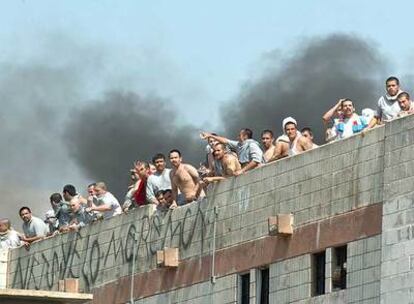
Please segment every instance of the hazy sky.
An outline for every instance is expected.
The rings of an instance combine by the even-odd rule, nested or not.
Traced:
[[[245,80],[260,72],[258,68],[268,52],[280,51],[284,54],[293,46],[311,37],[337,32],[354,33],[373,41],[385,56],[391,59],[391,73],[399,73],[407,65],[413,66],[411,54],[414,46],[410,33],[414,3],[410,1],[326,1],[320,0],[304,1],[155,1],[56,1],[13,0],[2,2],[0,13],[0,60],[7,60],[11,57],[20,62],[35,57],[47,46],[48,51],[70,56],[57,46],[47,44],[49,35],[66,36],[61,39],[71,39],[80,46],[96,47],[106,54],[104,65],[106,73],[103,79],[90,80],[91,94],[99,92],[100,85],[109,83],[115,86],[129,87],[150,93],[155,92],[165,97],[171,97],[181,108],[185,118],[197,123],[217,117],[217,106],[235,95]]]
[[[2,101],[0,138],[5,146],[0,153],[0,189],[7,200],[0,205],[0,212],[9,216],[23,201],[41,206],[42,212],[48,208],[48,194],[59,190],[67,181],[80,185],[89,181],[68,156],[66,150],[56,138],[59,147],[53,147],[55,138],[61,137],[64,117],[56,114],[68,112],[71,105],[78,106],[102,97],[107,90],[131,90],[142,95],[158,96],[168,101],[177,111],[178,122],[215,128],[219,125],[219,107],[236,97],[245,83],[259,77],[269,66],[278,65],[277,59],[296,55],[290,53],[297,46],[311,39],[333,33],[351,34],[367,40],[389,62],[384,75],[406,75],[414,68],[412,29],[414,1],[330,1],[326,0],[298,1],[155,1],[75,1],[9,0],[0,3],[0,91]],[[15,138],[14,132],[19,135],[19,126],[27,121],[27,126],[22,130],[33,129],[34,136]],[[36,117],[44,117],[50,111],[49,120],[37,123]],[[53,102],[53,111],[47,108]],[[23,184],[26,192],[20,193]]]

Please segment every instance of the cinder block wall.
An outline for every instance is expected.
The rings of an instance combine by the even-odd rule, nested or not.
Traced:
[[[402,303],[414,303],[414,226],[414,118],[396,120],[386,128],[385,152],[384,193],[382,236],[381,292],[381,304]]]
[[[381,297],[381,303],[390,303],[412,301],[413,280],[412,259],[414,255],[413,233],[414,161],[414,137],[413,133],[414,117],[406,117],[370,131],[365,137],[357,136],[335,143],[326,145],[312,151],[265,166],[240,177],[230,179],[217,184],[210,190],[208,200],[201,203],[188,205],[161,217],[153,214],[149,207],[107,221],[96,223],[76,234],[66,234],[33,245],[29,252],[23,248],[12,250],[10,256],[8,286],[18,288],[51,289],[56,291],[58,279],[69,277],[79,277],[82,289],[88,291],[133,273],[141,273],[156,269],[155,251],[164,247],[179,247],[181,261],[205,257],[211,255],[214,224],[216,220],[216,247],[218,251],[239,245],[268,236],[267,218],[278,213],[294,213],[296,229],[372,205],[383,203],[382,236],[353,241],[349,247],[349,287],[346,291],[321,297],[336,297],[336,301],[347,301],[351,303],[377,303]],[[308,282],[295,285],[271,285],[271,297],[281,299],[287,292],[298,303],[321,301],[320,297],[309,299]],[[305,255],[278,261],[271,266],[272,282],[283,280],[274,275],[280,264],[296,259],[305,259],[297,275],[301,281],[309,270]],[[360,242],[374,242],[377,246],[381,237],[381,247],[370,245],[360,253],[353,252]],[[192,288],[187,286],[176,286],[175,291],[160,290],[155,293],[164,295]],[[132,271],[132,251],[137,255],[135,267]],[[211,285],[205,282],[195,282],[194,286]],[[232,273],[218,279],[238,277]],[[378,255],[381,255],[381,266],[378,265]],[[362,258],[364,268],[358,268]],[[215,221],[215,209],[218,215]],[[135,233],[138,239],[134,243]],[[316,244],[320,240],[315,236]]]

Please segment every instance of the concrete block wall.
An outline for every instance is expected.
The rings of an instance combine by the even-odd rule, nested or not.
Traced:
[[[363,137],[355,136],[343,141],[323,146],[315,150],[270,164],[237,178],[231,178],[217,184],[211,189],[207,200],[182,207],[164,216],[153,215],[150,207],[142,208],[127,215],[119,216],[109,220],[97,223],[83,229],[78,233],[65,234],[34,244],[29,251],[23,248],[12,250],[10,260],[10,275],[9,286],[17,288],[44,289],[56,290],[58,280],[67,277],[80,277],[81,289],[89,291],[95,287],[130,274],[133,248],[137,253],[137,262],[134,272],[144,272],[156,268],[155,251],[167,247],[179,247],[181,260],[211,254],[213,223],[215,219],[214,208],[218,211],[216,248],[219,250],[268,235],[267,218],[278,213],[294,213],[296,228],[328,217],[382,201],[383,160],[384,142],[384,128],[377,128]],[[138,238],[137,245],[133,246],[135,232]]]
[[[347,303],[380,303],[380,290],[381,268],[381,235],[353,242],[348,245],[347,260]]]
[[[172,291],[138,300],[133,303],[137,304],[158,304],[163,303],[178,304],[213,304],[217,303],[224,304],[233,304],[237,303],[237,275],[229,275],[229,276],[218,278],[215,284],[211,284],[210,281],[196,284],[189,287],[178,289]]]
[[[326,294],[318,296],[312,297],[312,256],[309,254],[281,261],[270,265],[270,303],[283,303],[307,304],[330,303],[380,303],[381,256],[381,235],[360,240],[347,244],[347,289],[338,291],[332,291],[331,284],[332,258],[333,248],[326,248],[326,275],[325,290]]]
[[[308,254],[286,260],[270,265],[269,270],[269,297],[270,303],[282,303],[280,304],[294,303],[304,299],[310,298],[311,294],[311,281],[312,277],[311,260],[311,255]]]
[[[414,125],[414,121],[411,117],[397,120],[386,126],[384,184],[384,201],[383,206],[381,280],[381,304],[396,303],[414,303],[414,227]]]
[[[299,227],[322,219],[375,203],[382,203],[384,136],[384,127],[370,131],[364,138],[360,136],[351,137],[341,142],[326,145],[298,156],[281,160],[273,164],[267,165],[244,176],[230,179],[226,182],[217,184],[212,190],[210,199],[218,206],[220,215],[219,224],[220,231],[217,242],[220,248],[267,235],[267,217],[280,213],[293,213],[295,226]]]
[[[319,296],[311,297],[312,283],[312,256],[308,254],[285,260],[269,265],[269,303],[286,304],[329,304],[362,303],[374,304],[380,303],[381,235],[347,243],[347,289],[332,292],[329,284],[325,284],[326,294]],[[239,274],[235,274],[218,278],[215,285],[208,281],[135,301],[136,304],[177,303],[238,303],[240,289]],[[258,304],[257,281],[259,269],[250,269],[250,304]],[[327,280],[331,280],[330,273],[332,269],[331,264],[333,259],[328,257],[333,253],[333,248],[326,248],[326,274]]]
[[[383,203],[383,235],[349,243],[349,281],[348,290],[309,299],[309,266],[277,278],[274,274],[296,259],[307,259],[306,255],[279,262],[270,267],[271,280],[278,280],[279,288],[270,285],[272,297],[282,304],[287,294],[294,299],[292,303],[341,303],[344,299],[350,303],[405,303],[414,302],[414,134],[414,117],[406,117],[370,131],[365,137],[355,136],[340,142],[329,144],[309,152],[264,166],[245,175],[218,183],[211,188],[208,197],[205,201],[188,205],[162,216],[157,215],[148,207],[90,226],[77,233],[62,235],[34,244],[29,251],[23,248],[12,250],[8,262],[9,272],[8,287],[57,290],[57,280],[67,277],[80,277],[81,289],[88,291],[131,273],[142,273],[156,268],[155,251],[167,247],[179,247],[180,259],[193,259],[211,254],[214,222],[217,226],[216,250],[220,250],[268,236],[267,217],[281,213],[293,213],[296,228],[376,203]],[[136,250],[136,267],[132,270],[132,250]],[[286,280],[297,280],[291,276],[299,276],[297,285],[287,285]],[[252,275],[252,302],[255,297],[255,282]],[[362,259],[364,268],[357,267]],[[134,246],[134,234],[139,238]],[[377,263],[380,255],[381,266]],[[309,265],[305,261],[301,266]],[[219,213],[216,219],[215,210]]]

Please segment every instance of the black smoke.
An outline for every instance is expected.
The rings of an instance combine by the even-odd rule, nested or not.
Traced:
[[[270,128],[278,134],[282,133],[282,119],[288,116],[292,116],[297,119],[300,128],[307,126],[312,128],[319,142],[323,142],[323,132],[322,115],[341,98],[349,98],[353,100],[358,112],[367,107],[375,109],[377,99],[383,92],[384,73],[385,61],[377,51],[373,43],[354,36],[346,35],[331,35],[324,38],[317,38],[302,43],[298,48],[291,51],[292,55],[285,58],[281,57],[276,53],[277,57],[266,68],[266,72],[258,79],[246,83],[235,100],[223,107],[223,124],[227,134],[236,134],[240,128],[249,127],[256,130],[256,137],[261,130]]]
[[[184,161],[196,165],[203,160],[203,152],[202,143],[198,136],[197,130],[192,126],[180,123],[175,107],[171,101],[152,96],[141,96],[133,92],[114,91],[106,94],[102,100],[91,101],[88,106],[83,107],[73,112],[72,118],[67,126],[65,134],[67,146],[71,154],[84,171],[86,175],[96,180],[106,181],[110,189],[120,197],[125,193],[127,188],[130,168],[135,160],[143,160],[150,161],[153,155],[157,153],[164,153],[168,159],[168,152],[175,147],[182,152]]]

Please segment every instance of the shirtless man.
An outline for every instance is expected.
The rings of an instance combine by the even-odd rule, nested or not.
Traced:
[[[246,172],[258,167],[264,163],[263,152],[260,147],[259,143],[253,139],[253,132],[248,128],[244,128],[239,131],[238,141],[233,140],[220,136],[214,135],[208,132],[201,132],[200,137],[205,140],[211,138],[215,139],[217,142],[222,143],[229,146],[229,147],[237,152],[238,158],[242,168],[241,170],[237,170],[234,174],[236,176],[243,174]]]
[[[263,132],[262,130],[261,136],[262,146],[264,151],[263,156],[266,163],[267,163],[271,160],[273,155],[274,155],[276,146],[274,144],[274,139],[273,132],[270,130],[264,130]]]
[[[222,176],[218,175],[211,177],[207,177],[203,179],[203,183],[208,183],[223,180],[229,177],[234,176],[236,171],[241,170],[241,166],[236,156],[229,152],[226,152],[226,146],[218,142],[214,147],[214,155],[215,159],[221,163],[223,169],[222,172]]]
[[[309,127],[304,127],[306,128],[302,128],[301,132],[302,136],[303,136],[309,139],[309,140],[312,144],[312,147],[315,148],[319,147],[318,145],[313,142],[314,138],[312,129]]]
[[[398,114],[397,117],[403,117],[414,113],[414,103],[411,101],[410,96],[407,92],[403,92],[399,94],[397,98],[401,110]]]
[[[178,149],[174,149],[170,151],[169,156],[172,167],[173,167],[170,173],[170,176],[172,188],[172,193],[174,201],[179,205],[183,205],[191,202],[198,199],[200,197],[204,196],[202,189],[199,184],[199,176],[197,170],[191,165],[182,163],[182,158],[181,153]],[[178,189],[182,193],[178,196]]]

